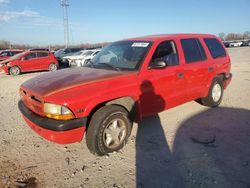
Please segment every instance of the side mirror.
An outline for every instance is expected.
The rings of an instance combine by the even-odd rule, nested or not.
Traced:
[[[167,65],[168,64],[164,61],[160,59],[152,62],[151,62],[149,67],[147,68],[150,69],[164,69]]]
[[[25,57],[22,57],[21,60],[22,61],[26,60]]]

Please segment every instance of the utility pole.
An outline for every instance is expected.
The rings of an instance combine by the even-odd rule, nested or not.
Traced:
[[[68,17],[68,10],[69,4],[68,0],[61,0],[61,5],[63,9],[63,17],[64,33],[64,37],[65,47],[67,48],[69,44],[69,32]]]

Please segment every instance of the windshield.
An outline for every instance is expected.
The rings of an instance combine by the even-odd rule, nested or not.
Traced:
[[[55,55],[59,55],[62,54],[64,49],[60,49],[56,51],[55,54]]]
[[[19,53],[9,58],[9,60],[16,59],[20,57],[26,53],[24,52],[20,53]]]
[[[92,51],[88,51],[90,50],[86,51],[81,55],[87,56],[89,56],[94,52]]]
[[[86,66],[95,68],[99,68],[119,70],[138,70],[140,66],[141,62],[145,56],[149,48],[151,43],[150,42],[126,41],[119,41],[121,42],[116,42],[111,44],[106,47],[101,51],[90,61],[86,65]]]
[[[74,55],[82,55],[86,52],[84,51],[81,51],[74,53]]]

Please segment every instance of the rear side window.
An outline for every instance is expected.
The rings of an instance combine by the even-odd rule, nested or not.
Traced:
[[[205,38],[204,40],[210,52],[211,56],[215,59],[215,58],[224,57],[226,56],[226,54],[225,50],[221,44],[217,39],[213,38]]]
[[[44,57],[48,57],[48,53],[44,52],[38,52],[37,55],[37,57],[41,57],[39,58]]]
[[[199,40],[195,38],[190,38],[188,39],[181,39],[182,49],[183,49],[186,62],[187,63],[191,63],[205,60],[206,59],[206,55],[204,50]]]

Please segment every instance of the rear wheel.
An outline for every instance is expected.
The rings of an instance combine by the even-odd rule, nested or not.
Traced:
[[[105,154],[120,150],[126,143],[131,132],[132,127],[132,123],[128,117],[128,112],[123,108],[119,106],[113,105],[108,105],[110,106],[105,106],[101,108],[94,113],[92,117],[87,131],[86,140],[87,145],[90,151],[95,154],[100,155],[105,155]]]
[[[208,96],[204,98],[201,99],[201,103],[206,106],[212,107],[216,107],[221,103],[223,96],[223,82],[221,78],[219,77],[215,77],[210,87]]]
[[[15,66],[11,67],[9,70],[9,74],[14,75],[12,76],[20,75],[21,71],[19,67]]]
[[[51,71],[52,72],[57,70],[57,65],[53,63],[49,65],[49,71]]]

